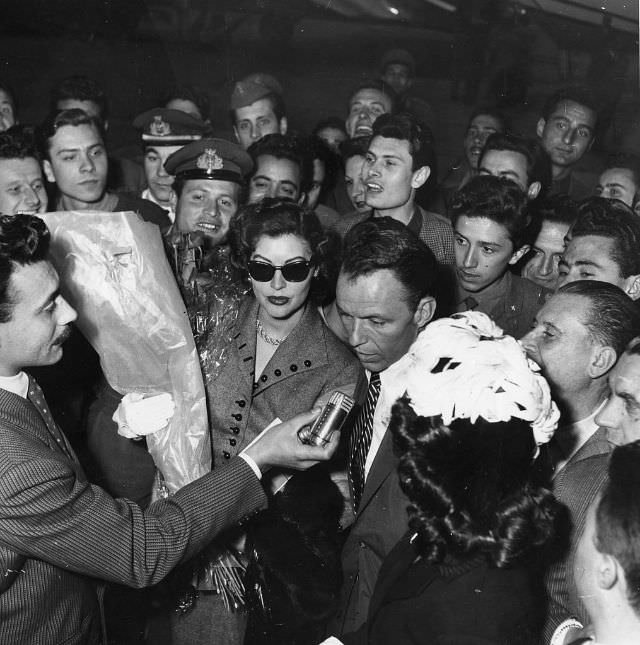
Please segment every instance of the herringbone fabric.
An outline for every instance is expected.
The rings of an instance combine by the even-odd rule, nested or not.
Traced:
[[[367,456],[371,443],[373,431],[373,418],[380,391],[380,378],[379,373],[373,372],[370,378],[366,401],[354,425],[350,444],[349,475],[351,480],[354,502],[354,510],[357,511],[364,487],[365,479],[365,465]]]

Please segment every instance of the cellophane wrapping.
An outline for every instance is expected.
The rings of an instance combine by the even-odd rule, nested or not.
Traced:
[[[60,276],[62,293],[78,312],[77,325],[99,355],[104,376],[111,387],[123,395],[132,392],[147,394],[171,392],[177,410],[167,427],[147,437],[148,448],[169,492],[173,492],[211,470],[211,450],[204,385],[197,352],[182,298],[166,258],[160,231],[156,225],[145,222],[134,212],[111,213],[83,211],[47,213],[42,216],[52,234],[51,258]]]

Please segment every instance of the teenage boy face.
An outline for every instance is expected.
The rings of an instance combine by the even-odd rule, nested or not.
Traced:
[[[518,260],[527,250],[526,246],[519,249],[515,249],[506,227],[485,217],[470,217],[462,214],[455,222],[454,233],[457,278],[461,287],[470,292],[479,292],[491,285],[504,275],[510,264],[515,264]]]

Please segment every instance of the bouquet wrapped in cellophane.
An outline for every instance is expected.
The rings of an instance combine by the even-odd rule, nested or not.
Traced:
[[[227,359],[229,345],[233,340],[233,332],[241,299],[248,291],[229,261],[228,246],[219,246],[208,250],[200,236],[174,231],[166,238],[168,255],[184,301],[200,360],[200,366],[206,383],[214,383]],[[232,545],[227,545],[216,542],[201,554],[194,564],[193,587],[198,589],[213,590],[220,594],[228,611],[236,611],[244,605],[244,555]],[[197,595],[190,588],[181,594],[177,604],[179,612],[186,613],[192,609]]]
[[[197,353],[183,301],[166,258],[161,235],[157,226],[145,222],[135,213],[83,212],[46,213],[42,216],[52,234],[51,258],[60,276],[62,292],[78,313],[77,325],[99,355],[104,375],[110,386],[123,395],[132,392],[147,394],[171,392],[177,409],[167,427],[146,437],[148,448],[169,492],[173,492],[211,470],[211,452],[204,385]]]

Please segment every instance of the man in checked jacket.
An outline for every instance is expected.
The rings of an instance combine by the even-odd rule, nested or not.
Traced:
[[[95,645],[105,642],[100,616],[100,579],[140,587],[157,583],[178,563],[193,556],[221,530],[244,520],[267,504],[259,478],[271,465],[303,469],[329,457],[335,448],[335,440],[327,450],[305,446],[297,439],[297,430],[315,418],[315,413],[302,414],[276,427],[238,457],[177,492],[173,497],[155,503],[144,512],[127,499],[115,499],[87,481],[68,441],[53,420],[38,384],[22,369],[55,363],[62,357],[62,345],[77,314],[60,294],[57,274],[46,258],[49,236],[43,221],[32,215],[0,216],[0,643],[15,645]]]

